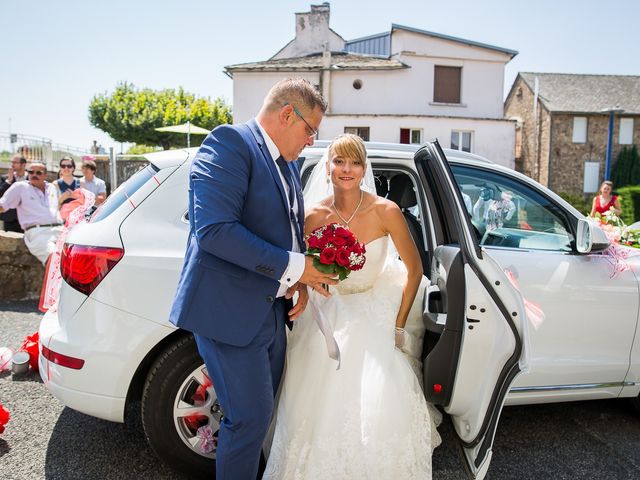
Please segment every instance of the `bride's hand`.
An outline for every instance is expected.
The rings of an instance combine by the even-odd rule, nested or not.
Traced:
[[[298,294],[298,298],[296,303],[292,309],[288,312],[289,320],[293,321],[304,311],[308,303],[309,297],[307,286],[299,282],[298,282],[287,290],[285,297],[289,299],[293,297],[294,294],[297,290]]]
[[[395,347],[402,350],[406,343],[406,332],[404,328],[400,327],[396,327],[395,330]]]

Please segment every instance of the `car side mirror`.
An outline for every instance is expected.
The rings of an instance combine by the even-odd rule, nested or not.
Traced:
[[[578,252],[583,254],[602,251],[609,247],[610,243],[603,230],[593,223],[585,219],[578,219],[576,244],[576,248]]]

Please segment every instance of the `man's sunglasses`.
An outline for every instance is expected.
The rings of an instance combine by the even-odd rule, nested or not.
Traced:
[[[73,165],[71,164],[64,164],[60,165],[60,168],[73,168]]]
[[[27,173],[31,175],[44,175],[46,172],[42,170],[27,170]]]

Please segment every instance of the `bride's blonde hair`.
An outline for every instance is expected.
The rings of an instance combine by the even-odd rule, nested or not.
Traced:
[[[366,167],[366,157],[367,155],[365,146],[363,141],[358,135],[346,133],[348,134],[342,134],[336,137],[331,143],[328,148],[330,154],[335,154],[338,156],[362,161]]]

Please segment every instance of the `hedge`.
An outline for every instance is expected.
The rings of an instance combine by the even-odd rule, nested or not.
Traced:
[[[557,192],[559,196],[569,203],[575,208],[586,216],[590,214],[592,205],[592,201],[585,199],[583,195],[577,195],[565,192]]]
[[[616,193],[620,199],[621,213],[620,217],[626,225],[630,225],[640,218],[640,186],[629,186],[618,188],[616,189]]]

